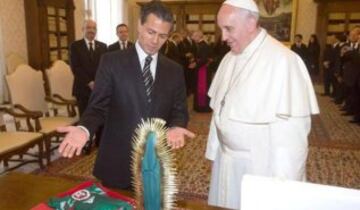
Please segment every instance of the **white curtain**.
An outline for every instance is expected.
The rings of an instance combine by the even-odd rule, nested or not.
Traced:
[[[121,23],[123,23],[124,17],[123,19],[124,9],[124,0],[85,0],[86,12],[89,18],[94,19],[97,23],[97,40],[101,41],[109,45],[119,39],[116,37],[116,26]]]

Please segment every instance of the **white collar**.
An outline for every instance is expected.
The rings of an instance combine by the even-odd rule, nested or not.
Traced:
[[[95,40],[93,40],[91,41],[86,38],[84,38],[85,41],[88,46],[90,42],[91,43],[95,44]]]
[[[145,60],[145,58],[150,54],[148,54],[143,50],[138,41],[136,41],[135,46],[136,50],[140,60]],[[158,53],[154,54],[149,56],[151,56],[154,62],[155,59],[156,61],[158,57]]]
[[[90,43],[91,43],[94,45],[92,46],[93,48],[94,51],[96,47],[95,40],[95,39],[91,41],[86,38],[84,38],[87,48],[90,49]]]

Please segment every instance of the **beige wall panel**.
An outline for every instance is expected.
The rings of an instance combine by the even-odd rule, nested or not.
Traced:
[[[84,20],[85,14],[85,9],[84,0],[74,0],[74,4],[75,8],[74,14],[75,34],[75,40],[81,39],[83,37],[82,26]]]
[[[24,0],[0,0],[0,23],[2,27],[3,51],[5,56],[12,52],[16,53],[23,57],[26,61],[28,60],[27,55],[27,45],[25,23]]]
[[[303,35],[303,39],[306,44],[308,43],[309,38],[311,34],[316,33],[317,10],[317,4],[312,0],[298,0],[298,7],[296,23],[296,28],[295,33],[299,33]]]

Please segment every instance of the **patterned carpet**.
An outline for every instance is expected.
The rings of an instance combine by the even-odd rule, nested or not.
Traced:
[[[349,118],[341,116],[338,106],[331,102],[330,98],[318,96],[318,100],[321,108],[321,115],[313,117],[312,130],[309,138],[310,144],[310,148],[307,165],[307,174],[309,182],[348,187],[360,189],[360,126],[348,123]],[[197,137],[195,139],[188,141],[184,149],[176,151],[176,155],[178,162],[180,189],[180,198],[206,199],[208,191],[210,176],[210,162],[204,158],[205,149],[209,124],[211,116],[210,114],[202,114],[191,112],[191,120],[189,124],[189,129],[197,133]],[[91,173],[96,154],[96,150],[88,156],[79,157],[70,160],[66,159],[61,159],[55,162],[43,173],[54,176],[61,176],[80,180],[93,179]],[[321,87],[316,87],[317,91]]]

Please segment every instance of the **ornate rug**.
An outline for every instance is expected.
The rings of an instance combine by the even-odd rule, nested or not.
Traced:
[[[339,109],[328,97],[320,97],[319,95],[318,99],[320,106],[321,112],[320,116],[314,116],[312,120],[312,130],[309,137],[310,149],[307,164],[307,176],[309,182],[340,186],[360,189],[360,126],[354,125],[347,122],[348,118],[341,116]],[[195,199],[206,199],[209,187],[210,173],[210,162],[204,158],[209,122],[210,124],[211,114],[202,114],[190,112],[191,118],[188,128],[198,134],[194,140],[189,140],[183,149],[176,151],[176,155],[179,173],[178,177],[180,182],[180,198]],[[39,173],[43,173],[54,176],[60,176],[79,180],[94,179],[92,175],[92,170],[96,155],[96,150],[89,155],[70,159],[61,159],[56,161],[46,170]]]

